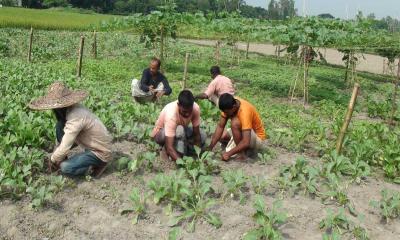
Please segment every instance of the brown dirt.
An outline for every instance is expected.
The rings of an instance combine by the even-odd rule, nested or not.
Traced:
[[[130,208],[129,194],[134,186],[146,192],[146,184],[156,174],[151,172],[140,172],[136,174],[124,174],[115,171],[107,170],[101,179],[83,180],[73,179],[73,186],[68,187],[54,197],[50,204],[42,210],[35,211],[30,208],[28,199],[17,202],[6,200],[0,202],[0,239],[167,239],[170,227],[168,227],[169,217],[164,213],[162,205],[158,206],[149,201],[148,214],[135,225],[131,224],[132,216],[121,216],[120,210]],[[277,193],[272,186],[265,194],[264,198],[269,206],[276,200],[283,196],[283,208],[289,215],[287,222],[280,228],[285,239],[321,239],[322,233],[318,227],[319,221],[326,216],[326,209],[330,208],[337,209],[337,206],[322,205],[321,200],[300,194],[293,197]],[[246,193],[247,197],[246,204],[240,205],[237,200],[231,199],[218,203],[212,210],[222,218],[223,224],[220,229],[216,229],[207,223],[199,221],[195,233],[182,232],[182,239],[240,239],[245,232],[255,226],[251,216],[254,212],[252,201],[255,194],[250,190]],[[376,210],[369,206],[370,200],[380,200],[380,191],[384,188],[400,191],[400,186],[382,181],[381,177],[370,177],[363,184],[350,186],[348,193],[350,198],[355,204],[357,211],[363,215],[365,220],[361,223],[367,230],[371,238],[380,240],[389,239],[400,239],[400,222],[396,219],[387,224],[383,224]],[[274,186],[272,179],[278,175],[281,166],[293,163],[299,154],[288,152],[282,149],[277,149],[277,158],[265,165],[254,161],[244,162],[232,161],[227,163],[221,162],[222,169],[241,169],[249,176],[259,175],[267,177]],[[114,143],[114,150],[134,158],[145,147],[128,141]],[[222,178],[216,175],[215,180],[216,188],[223,192]],[[318,163],[313,158],[312,163]],[[357,219],[351,218],[358,223]]]
[[[384,68],[384,58],[376,55],[368,54],[357,54],[358,59],[359,57],[359,62],[357,66],[357,71],[368,72],[378,74],[389,74],[386,65]],[[336,65],[345,66],[342,60],[343,54],[335,49],[320,49],[320,52],[324,55],[327,62],[331,64]],[[271,44],[251,43],[249,47],[249,52],[258,53],[266,55],[275,55],[276,47]],[[201,45],[211,46],[215,46],[216,41],[212,40],[198,40],[186,39],[185,41],[196,44]],[[247,46],[246,43],[240,42],[238,45],[239,49],[245,51]],[[283,51],[282,55],[286,54]],[[397,67],[397,60],[395,64]]]

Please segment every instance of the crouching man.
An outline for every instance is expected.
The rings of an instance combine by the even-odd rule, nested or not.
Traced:
[[[236,156],[242,160],[246,158],[246,152],[251,152],[247,150],[256,150],[261,148],[266,137],[266,136],[263,124],[259,114],[254,106],[245,100],[237,97],[235,99],[231,94],[225,93],[219,98],[219,107],[222,112],[220,119],[214,134],[213,134],[211,142],[208,148],[211,151],[219,140],[222,143],[228,143],[226,147],[225,151],[222,155],[222,160],[227,161],[232,157]],[[231,128],[227,130],[224,129],[229,119],[231,122]]]
[[[163,146],[163,159],[167,156],[174,161],[184,156],[194,154],[194,145],[195,145],[201,148],[205,145],[206,134],[200,129],[200,108],[194,101],[193,93],[187,90],[182,90],[178,97],[178,101],[171,102],[164,107],[159,116],[151,135],[155,142],[162,146]],[[189,125],[191,122],[191,128]]]
[[[155,101],[159,99],[164,95],[170,95],[172,91],[167,79],[164,75],[160,72],[161,62],[158,58],[153,58],[150,63],[148,68],[146,68],[143,72],[141,80],[133,79],[131,85],[132,95],[137,102],[142,103]]]

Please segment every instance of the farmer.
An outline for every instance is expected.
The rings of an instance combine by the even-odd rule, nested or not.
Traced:
[[[200,108],[194,101],[194,95],[188,90],[184,90],[180,92],[177,100],[166,105],[161,112],[153,130],[151,136],[156,143],[164,147],[161,153],[163,158],[167,158],[167,156],[174,161],[186,155],[194,154],[194,146],[203,147],[205,143],[206,135],[200,128]],[[191,127],[188,126],[191,122]]]
[[[56,129],[56,136],[58,144],[50,158],[50,162],[56,169],[60,168],[62,173],[72,176],[85,175],[92,172],[94,176],[99,177],[105,169],[108,162],[112,159],[111,150],[111,144],[112,138],[103,124],[96,116],[83,106],[78,103],[83,100],[88,96],[87,92],[79,90],[75,91],[70,90],[61,82],[54,82],[50,86],[46,95],[30,102],[29,107],[35,110],[52,110],[57,120]],[[77,144],[83,147],[86,150],[67,159],[67,155],[72,147]]]
[[[132,95],[137,102],[142,103],[148,102],[155,101],[159,99],[164,95],[171,95],[172,90],[166,78],[160,71],[161,61],[157,58],[152,58],[149,67],[143,71],[142,77],[140,81],[133,78],[131,86],[132,91]]]
[[[224,93],[219,100],[219,107],[222,112],[220,118],[220,119],[208,149],[211,151],[219,140],[222,143],[228,143],[226,147],[225,151],[222,155],[222,160],[227,161],[232,157],[235,156],[242,160],[246,158],[245,152],[248,150],[256,150],[261,148],[263,142],[266,138],[266,136],[263,124],[259,114],[256,110],[254,106],[245,100],[233,96],[228,93]],[[231,122],[231,127],[228,131],[224,130],[229,118]]]
[[[235,95],[235,90],[232,81],[228,78],[222,75],[219,67],[217,66],[212,66],[210,70],[212,80],[210,84],[208,86],[205,92],[196,96],[196,99],[208,99],[212,102],[217,106],[218,106],[218,100],[221,95],[225,93],[228,93],[232,95]]]

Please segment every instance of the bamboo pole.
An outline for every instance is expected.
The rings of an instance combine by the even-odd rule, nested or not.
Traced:
[[[96,59],[97,57],[97,36],[96,31],[94,31],[93,36],[93,43],[92,48],[93,58]]]
[[[31,26],[29,41],[28,57],[28,62],[31,62],[32,44],[33,42],[33,29]]]
[[[186,82],[187,84],[187,73],[189,58],[189,53],[186,53],[185,60],[184,68],[183,83],[183,90],[186,89],[187,85]]]
[[[160,43],[160,60],[163,64],[164,58],[164,36],[165,38],[164,33],[164,28],[165,27],[161,26],[161,30]]]
[[[397,92],[400,79],[400,58],[398,64],[397,79],[395,80],[394,89],[392,100],[392,109],[390,117],[389,124],[392,125],[394,124],[394,116],[396,112],[397,108],[397,103],[396,105],[397,97]]]
[[[341,152],[342,147],[345,135],[352,117],[353,112],[356,101],[360,86],[358,83],[355,83],[353,90],[353,91],[348,107],[345,118],[345,120],[341,128],[336,144],[336,150],[338,154]]]
[[[78,56],[77,73],[77,77],[81,77],[82,61],[83,56],[84,42],[84,36],[82,35],[80,40],[80,44]]]
[[[216,44],[215,54],[216,64],[219,65],[220,63],[220,46],[221,42],[218,40]]]
[[[250,40],[248,38],[247,42],[246,51],[246,57],[244,58],[248,59],[249,49],[250,44]]]
[[[386,59],[383,59],[383,69],[382,74],[384,75],[386,71]]]

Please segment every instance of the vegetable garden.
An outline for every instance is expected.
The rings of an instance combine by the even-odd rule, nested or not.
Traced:
[[[29,30],[9,28],[0,29],[0,120],[0,211],[3,217],[0,221],[0,234],[7,239],[40,238],[207,239],[395,239],[400,235],[400,179],[399,118],[395,59],[399,57],[400,43],[387,33],[372,32],[365,21],[331,21],[314,18],[293,20],[286,23],[273,23],[244,19],[230,13],[220,17],[174,13],[173,9],[166,8],[146,16],[120,18],[103,25],[94,42],[94,32],[33,31],[31,62],[27,61]],[[208,67],[218,63],[225,74],[234,80],[238,95],[252,102],[261,114],[269,137],[267,150],[244,162],[220,163],[218,153],[197,151],[197,157],[179,159],[174,168],[160,161],[158,155],[159,147],[150,141],[149,133],[163,105],[175,99],[182,86],[185,57],[189,53],[186,87],[196,92],[202,91],[209,81]],[[54,120],[51,112],[36,112],[28,110],[27,103],[33,98],[41,95],[53,80],[62,80],[74,89],[87,89],[91,95],[83,104],[93,110],[113,134],[114,161],[101,179],[74,179],[47,173],[44,161],[54,146]],[[130,95],[130,79],[138,78],[152,56],[161,56],[164,62],[163,69],[173,88],[173,94],[156,104],[140,105],[134,103]],[[387,57],[393,73],[389,76],[357,72],[357,60],[367,51]],[[281,46],[287,54],[280,56],[266,56],[238,51],[236,41],[269,41]],[[352,118],[340,154],[336,150],[336,141],[342,126],[354,83],[361,85]],[[202,47],[189,44],[175,37],[184,35],[192,25],[191,34],[209,36],[226,43],[228,47]],[[218,109],[204,101],[199,103],[202,111],[202,126],[209,135],[213,132],[219,115]],[[322,49],[327,47],[342,49],[346,68],[324,64]],[[81,35],[85,37],[81,77],[77,77],[76,65]],[[134,32],[117,30],[133,28]]]

